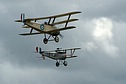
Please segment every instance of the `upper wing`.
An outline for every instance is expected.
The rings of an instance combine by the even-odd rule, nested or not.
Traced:
[[[61,14],[52,16],[46,17],[46,19],[49,18],[56,18],[65,16],[70,15],[81,13],[80,11],[75,11],[77,12],[72,12]]]
[[[82,48],[72,48],[70,49],[63,49],[66,50],[78,50]]]
[[[18,34],[21,35],[25,36],[29,35],[33,35],[40,34],[44,34],[41,32],[38,32],[34,33],[28,33]]]
[[[24,19],[28,21],[40,20],[45,19],[56,18],[65,16],[70,15],[81,13],[80,11],[74,11],[76,12],[71,12],[62,14],[51,16],[38,18],[32,18]],[[14,22],[23,22],[21,20],[17,20]]]

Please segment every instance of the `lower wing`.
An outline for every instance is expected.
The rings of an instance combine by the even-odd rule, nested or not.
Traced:
[[[77,28],[74,26],[70,26],[68,27],[67,27],[56,29],[49,31],[46,32],[49,33],[61,31],[70,29]]]
[[[21,35],[25,36],[29,35],[33,35],[40,34],[44,34],[42,33],[39,32],[35,33],[28,33],[18,34]]]
[[[18,34],[21,35],[25,36],[29,35],[33,35],[42,34],[46,33],[49,34],[53,32],[63,31],[64,30],[76,28],[75,26],[71,26],[67,27],[56,29],[49,31],[42,31],[34,33],[28,33]]]
[[[78,56],[68,56],[65,58],[73,58]]]

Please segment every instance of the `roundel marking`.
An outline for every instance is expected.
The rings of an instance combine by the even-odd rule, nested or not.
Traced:
[[[44,24],[41,24],[40,27],[41,30],[44,30]]]

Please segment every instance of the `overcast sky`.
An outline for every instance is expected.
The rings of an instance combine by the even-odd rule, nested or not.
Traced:
[[[35,0],[0,0],[0,84],[58,84],[114,84],[126,84],[126,55],[125,57],[126,52],[125,48],[126,38],[125,39],[126,33],[126,10],[125,12],[126,5],[126,1],[124,0],[75,0]],[[70,25],[75,26],[78,28],[70,30],[61,32],[61,33],[65,37],[58,42],[60,43],[50,42],[46,45],[42,43],[43,35],[40,35],[24,37],[17,34],[31,31],[27,30],[21,28],[23,24],[14,22],[15,20],[20,19],[20,14],[25,13],[27,17],[41,17],[69,12],[73,11],[81,11],[82,13],[77,15],[73,15],[72,18],[79,18],[79,21],[75,22]],[[63,65],[57,68],[54,61],[50,59],[46,58],[46,60],[39,60],[37,57],[41,55],[34,53],[36,46],[40,46],[44,50],[50,50],[58,48],[56,47],[66,48],[81,47],[81,49],[75,53],[78,57],[74,59],[68,59],[68,66],[64,67]]]

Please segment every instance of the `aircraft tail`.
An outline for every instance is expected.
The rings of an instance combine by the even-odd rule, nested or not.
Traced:
[[[36,52],[38,53],[42,53],[42,51],[40,47],[36,47]]]
[[[25,18],[25,14],[23,12],[21,15],[21,20],[24,24]]]

